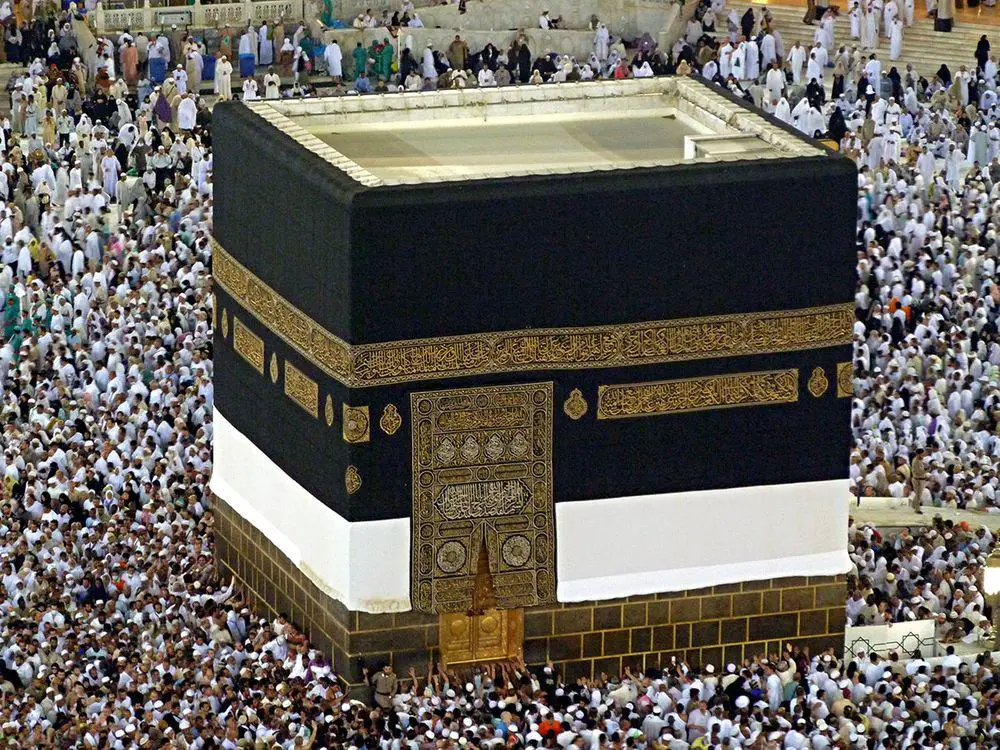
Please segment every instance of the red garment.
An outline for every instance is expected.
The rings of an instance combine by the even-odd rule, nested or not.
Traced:
[[[546,736],[548,732],[553,732],[557,734],[562,731],[561,725],[559,723],[552,720],[544,720],[539,726],[538,732],[544,737]]]

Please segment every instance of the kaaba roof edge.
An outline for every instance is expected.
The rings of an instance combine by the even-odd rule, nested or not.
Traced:
[[[830,154],[822,146],[760,113],[752,111],[722,91],[694,79],[677,77],[558,84],[551,86],[530,86],[288,100],[269,100],[246,103],[250,111],[352,179],[360,187],[371,189],[396,185],[492,178],[496,173],[440,175],[430,179],[413,178],[387,179],[377,176],[310,132],[304,125],[330,118],[343,123],[347,117],[352,123],[419,120],[423,122],[483,120],[486,112],[513,112],[522,116],[537,113],[540,106],[561,112],[608,103],[616,112],[623,111],[623,101],[669,97],[670,105],[681,115],[696,122],[713,135],[754,136],[768,146],[766,151],[717,154],[691,159],[623,161],[600,167],[567,164],[554,167],[512,169],[502,176],[561,175],[701,163],[749,161],[825,156]]]

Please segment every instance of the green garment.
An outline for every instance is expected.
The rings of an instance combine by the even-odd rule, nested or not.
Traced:
[[[375,57],[376,62],[375,67],[376,77],[388,81],[392,73],[392,65],[395,55],[395,51],[391,44],[386,41],[381,49]]]
[[[367,64],[368,52],[359,44],[352,53],[354,64],[354,77],[356,81],[360,76],[361,72],[367,70]]]
[[[315,61],[315,50],[313,41],[310,36],[306,35],[300,43],[304,54],[308,57],[310,61]]]
[[[379,61],[378,54],[379,46],[377,41],[373,41],[367,51],[367,59],[374,61],[373,67],[370,69],[372,73],[377,74],[379,67]]]
[[[329,27],[333,27],[335,22],[333,3],[332,0],[323,0],[324,9],[321,15],[321,21],[324,26]]]
[[[8,340],[14,333],[17,327],[21,317],[20,302],[17,296],[11,291],[7,297],[4,307],[4,323],[3,336],[4,340]]]

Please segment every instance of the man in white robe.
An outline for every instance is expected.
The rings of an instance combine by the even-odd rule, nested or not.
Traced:
[[[244,80],[242,88],[243,90],[243,101],[251,101],[259,99],[259,87],[255,78],[249,77]]]
[[[703,32],[701,23],[696,20],[692,17],[688,22],[685,29],[685,33],[684,37],[686,42],[693,47],[697,42]]]
[[[819,30],[819,41],[825,49],[830,50],[834,48],[835,44],[834,29],[835,17],[832,12],[828,11],[823,17],[820,23]]]
[[[986,81],[990,84],[995,84],[998,72],[998,68],[995,56],[990,56],[984,67],[984,72],[983,74]]]
[[[807,58],[807,54],[805,49],[797,40],[790,50],[787,57],[790,67],[792,73],[793,83],[797,85],[802,83],[802,70]]]
[[[780,99],[785,85],[785,77],[778,62],[774,61],[771,67],[768,71],[765,77],[765,84],[768,91],[768,95],[770,99]]]
[[[936,167],[936,160],[933,153],[928,148],[922,148],[916,162],[916,166],[917,170],[922,177],[925,185],[931,185]]]
[[[889,54],[890,60],[894,61],[899,59],[902,51],[903,39],[903,21],[899,18],[894,18],[892,22],[890,34],[890,50]]]
[[[343,56],[342,51],[337,40],[334,40],[324,48],[324,55],[329,75],[333,78],[334,82],[339,83],[342,79],[343,74],[342,67],[342,62]]]
[[[869,59],[865,64],[864,69],[865,75],[873,87],[876,87],[876,92],[878,91],[877,87],[879,86],[881,81],[882,65],[875,54],[871,54]]]
[[[759,46],[754,38],[749,38],[744,45],[746,52],[746,79],[756,81],[760,73],[760,61]]]
[[[178,108],[178,127],[183,131],[189,131],[193,130],[196,124],[197,108],[194,98],[187,93],[183,93]]]
[[[233,71],[233,67],[224,54],[216,65],[214,84],[214,90],[220,100],[227,101],[232,99],[232,95],[231,76]]]
[[[891,38],[892,22],[899,16],[899,10],[895,0],[888,0],[883,10],[883,25],[886,36]]]
[[[772,33],[768,32],[763,37],[760,44],[761,62],[762,66],[766,69],[770,68],[772,64],[777,58],[775,37]]]
[[[719,49],[719,71],[721,76],[724,81],[728,79],[731,72],[732,55],[734,49],[732,43],[727,40],[723,46]]]
[[[817,59],[817,53],[812,50],[808,61],[806,78],[810,83],[815,80],[818,83],[822,85],[823,81],[823,69],[818,60]]]
[[[255,63],[259,53],[258,46],[258,39],[257,34],[250,25],[247,30],[240,37],[238,50],[240,55],[254,55]]]
[[[811,51],[815,53],[817,61],[822,68],[828,67],[829,58],[829,54],[826,48],[821,44],[815,43]]]
[[[610,40],[610,33],[607,27],[604,23],[599,23],[594,37],[595,55],[600,62],[607,60],[609,54]]]
[[[961,170],[964,160],[964,155],[953,142],[949,146],[949,150],[945,158],[946,181],[953,190],[957,190],[959,186],[959,181]]]
[[[437,81],[438,75],[434,63],[432,45],[428,44],[424,51],[422,61],[422,74],[423,78],[433,81]]]
[[[259,42],[258,59],[259,64],[264,65],[270,65],[273,61],[273,42],[269,37],[269,30],[265,21],[260,27],[258,33]]]
[[[731,56],[731,75],[738,80],[746,80],[747,56],[746,48],[744,42],[738,42]]]
[[[878,12],[873,3],[869,3],[865,16],[862,39],[862,47],[869,49],[877,49],[879,40],[878,21]]]
[[[173,73],[173,78],[178,92],[183,94],[187,91],[188,79],[188,75],[185,69],[178,63]]]
[[[959,72],[955,74],[955,80],[958,86],[960,104],[964,107],[969,104],[969,83],[971,76],[964,65],[960,65]]]
[[[890,129],[883,138],[883,161],[886,163],[894,162],[898,164],[901,152],[901,138],[899,133],[895,129]]]

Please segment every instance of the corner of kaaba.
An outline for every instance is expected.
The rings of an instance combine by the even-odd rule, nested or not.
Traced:
[[[737,661],[791,640],[817,648],[843,643],[846,545],[856,169],[850,161],[721,92],[686,77],[225,105],[215,109],[215,469],[218,558],[261,609],[289,616],[350,680],[360,680],[362,667],[390,661],[400,674],[433,658],[457,665],[515,659],[556,663],[568,678],[663,664],[673,655],[695,664]]]

